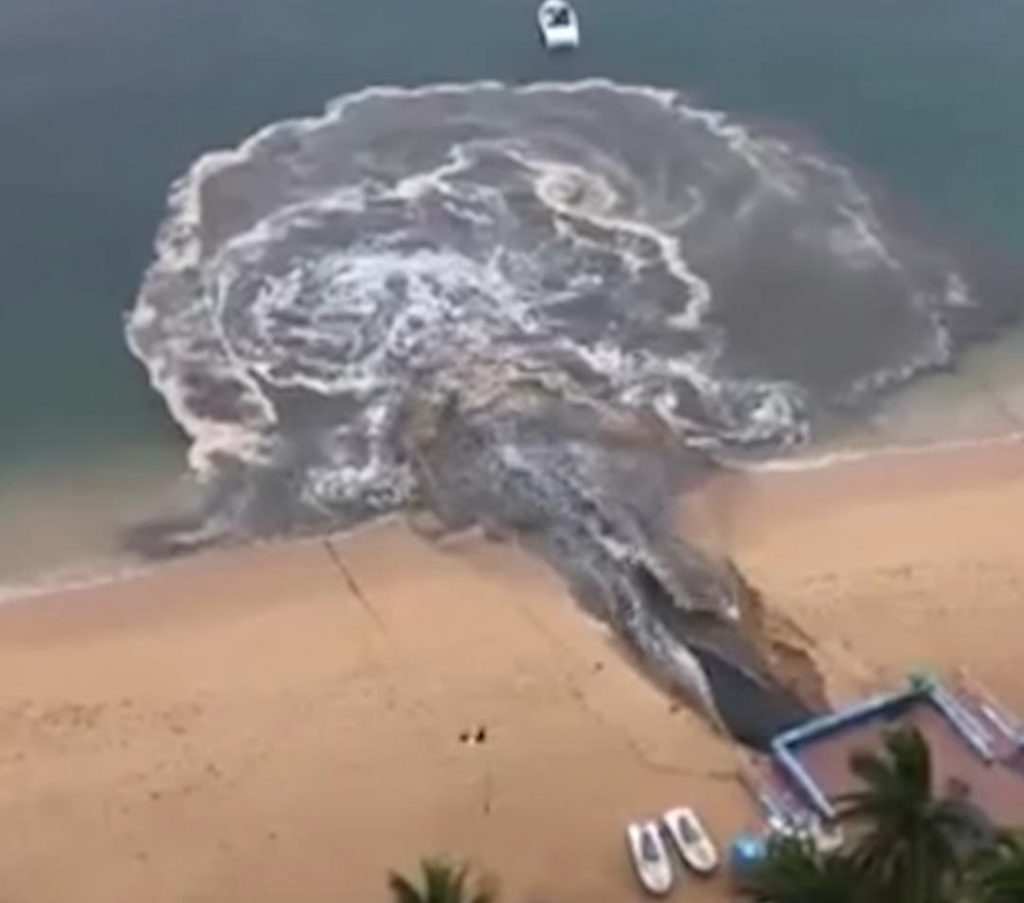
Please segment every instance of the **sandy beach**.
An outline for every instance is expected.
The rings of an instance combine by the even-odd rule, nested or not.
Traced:
[[[1024,103],[1024,2],[932,5],[783,2],[582,3],[579,53],[547,53],[529,5],[452,0],[0,3],[0,197],[7,198],[0,230],[0,780],[0,903],[393,903],[387,876],[445,853],[496,879],[503,903],[638,903],[645,898],[626,852],[626,824],[690,804],[726,853],[737,832],[763,827],[744,779],[763,765],[735,737],[760,747],[809,714],[902,685],[908,671],[965,672],[1024,714],[1024,438],[1024,370]],[[739,903],[724,871],[708,882],[683,873],[670,901]],[[831,460],[761,463],[790,449]],[[722,567],[677,546],[674,529]]]
[[[741,754],[688,710],[675,707],[628,664],[605,631],[586,619],[551,572],[514,549],[469,537],[437,546],[392,522],[331,542],[305,541],[203,555],[120,581],[8,603],[0,611],[0,816],[9,833],[0,853],[0,876],[6,899],[33,903],[167,901],[385,900],[388,868],[410,868],[422,854],[451,851],[498,875],[508,900],[606,901],[640,898],[623,851],[625,821],[684,800],[699,807],[719,839],[755,823],[753,810],[734,778]],[[1024,507],[1024,446],[1005,442],[950,450],[878,456],[818,468],[733,475],[716,480],[684,505],[684,528],[711,549],[733,555],[772,612],[805,641],[835,702],[887,686],[915,666],[947,671],[965,665],[1013,707],[1024,709],[1019,653],[1024,617],[1024,549],[1013,526]],[[687,900],[728,900],[726,886],[687,881]],[[465,743],[483,729],[483,743]]]
[[[683,505],[683,529],[715,553],[731,555],[751,583],[761,592],[769,609],[785,619],[803,636],[835,703],[894,685],[913,669],[930,669],[950,676],[963,667],[1018,711],[1024,710],[1024,672],[1021,668],[1019,637],[1024,633],[1024,549],[1017,526],[1024,506],[1024,442],[1014,438],[936,448],[864,455],[822,466],[733,474],[717,479]]]
[[[636,893],[624,850],[625,821],[684,800],[698,805],[722,838],[749,823],[751,812],[735,780],[736,752],[692,713],[676,709],[623,661],[602,629],[585,620],[552,574],[513,550],[467,540],[439,549],[398,526],[384,525],[337,542],[337,562],[321,542],[303,542],[204,556],[121,582],[7,605],[0,613],[1,816],[10,834],[0,854],[0,882],[11,901],[279,901],[386,900],[386,870],[412,867],[420,855],[446,851],[469,858],[500,877],[508,900],[618,901]],[[691,883],[690,899],[722,900],[722,888]],[[484,728],[486,740],[469,746],[459,738]]]

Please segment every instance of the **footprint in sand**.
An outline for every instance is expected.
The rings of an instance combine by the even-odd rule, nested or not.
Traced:
[[[469,746],[475,746],[484,744],[487,740],[488,734],[487,726],[479,726],[474,730],[461,732],[458,739],[461,744]]]

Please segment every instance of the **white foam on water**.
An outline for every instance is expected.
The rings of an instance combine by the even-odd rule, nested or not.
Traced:
[[[372,88],[331,102],[323,114],[269,125],[233,149],[206,154],[173,186],[153,263],[128,322],[128,341],[173,415],[193,439],[190,461],[202,474],[215,474],[225,458],[247,466],[305,468],[294,480],[296,498],[323,513],[365,495],[399,505],[415,487],[396,447],[395,426],[408,403],[459,394],[466,406],[483,405],[526,378],[573,399],[652,412],[689,445],[711,449],[754,443],[798,444],[808,438],[810,409],[823,402],[816,389],[734,358],[719,282],[764,234],[782,237],[813,266],[904,284],[908,322],[920,333],[888,360],[845,377],[837,398],[849,400],[906,378],[951,354],[942,308],[972,303],[969,284],[945,260],[914,247],[905,261],[869,197],[846,168],[714,111],[695,107],[675,91],[592,80],[511,87],[496,82]],[[945,298],[925,288],[941,281]]]
[[[858,448],[847,448],[821,453],[813,452],[754,462],[737,460],[729,463],[736,469],[753,473],[764,472],[798,472],[820,470],[862,461],[892,458],[930,456],[943,453],[993,447],[1024,442],[1024,432],[1010,432],[999,436],[936,440],[906,445],[892,444],[881,444]]]
[[[569,578],[600,586],[604,616],[643,656],[716,713],[712,691],[701,664],[651,604],[658,591],[682,608],[709,608],[716,577],[687,572],[627,487],[650,499],[668,480],[645,482],[634,472],[663,465],[635,452],[640,437],[665,435],[720,458],[747,446],[792,447],[807,442],[817,415],[945,361],[953,351],[946,316],[973,303],[972,285],[945,253],[891,225],[850,171],[827,157],[747,126],[720,111],[697,108],[678,92],[592,80],[511,87],[495,82],[373,88],[331,102],[322,115],[269,125],[233,149],[206,154],[172,188],[152,263],[127,324],[128,343],[191,440],[190,463],[209,483],[209,511],[171,538],[184,548],[216,539],[335,527],[429,498],[455,524],[488,517],[518,533],[542,535],[548,556]],[[722,605],[722,622],[731,623],[737,611]]]
[[[0,605],[13,604],[52,595],[77,592],[109,585],[124,580],[144,575],[152,571],[156,566],[118,561],[99,561],[67,566],[30,581],[0,584]]]

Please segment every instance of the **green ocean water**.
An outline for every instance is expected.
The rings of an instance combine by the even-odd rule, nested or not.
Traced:
[[[148,461],[166,477],[184,460],[185,444],[124,344],[122,319],[147,264],[169,184],[203,151],[235,144],[266,122],[317,111],[333,97],[381,82],[406,85],[491,78],[520,82],[601,75],[623,82],[678,87],[703,102],[746,116],[791,123],[863,169],[947,229],[1024,259],[1024,8],[1020,0],[578,0],[585,44],[577,54],[551,57],[538,46],[532,0],[372,0],[48,0],[2,0],[0,8],[0,519],[24,516],[26,479],[41,487],[78,485],[82,499],[117,485],[117,469],[144,470]]]

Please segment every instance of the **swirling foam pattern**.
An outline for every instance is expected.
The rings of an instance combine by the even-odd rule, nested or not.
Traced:
[[[779,690],[753,647],[728,626],[736,615],[734,581],[679,543],[664,519],[681,463],[730,447],[801,442],[821,414],[950,357],[952,327],[975,307],[976,290],[947,253],[892,222],[849,170],[795,143],[760,133],[671,92],[592,81],[515,87],[491,83],[371,90],[333,102],[322,116],[273,124],[234,150],[206,155],[174,186],[152,264],[127,325],[129,343],[193,443],[191,459],[210,495],[199,516],[157,526],[157,546],[172,550],[214,539],[343,525],[417,500],[451,526],[479,521],[515,532],[565,574],[579,597],[614,628],[658,674],[757,744],[803,710]]]
[[[400,506],[416,487],[395,435],[403,410],[454,394],[478,407],[524,377],[568,398],[652,413],[690,446],[799,442],[816,413],[948,356],[945,312],[972,303],[968,282],[942,254],[883,222],[871,199],[846,169],[784,141],[762,135],[671,92],[590,81],[517,87],[488,83],[368,91],[333,102],[322,116],[271,125],[236,150],[205,155],[174,187],[153,262],[128,323],[129,343],[193,442],[192,462],[208,475],[226,467],[287,473],[286,490],[297,519]]]

